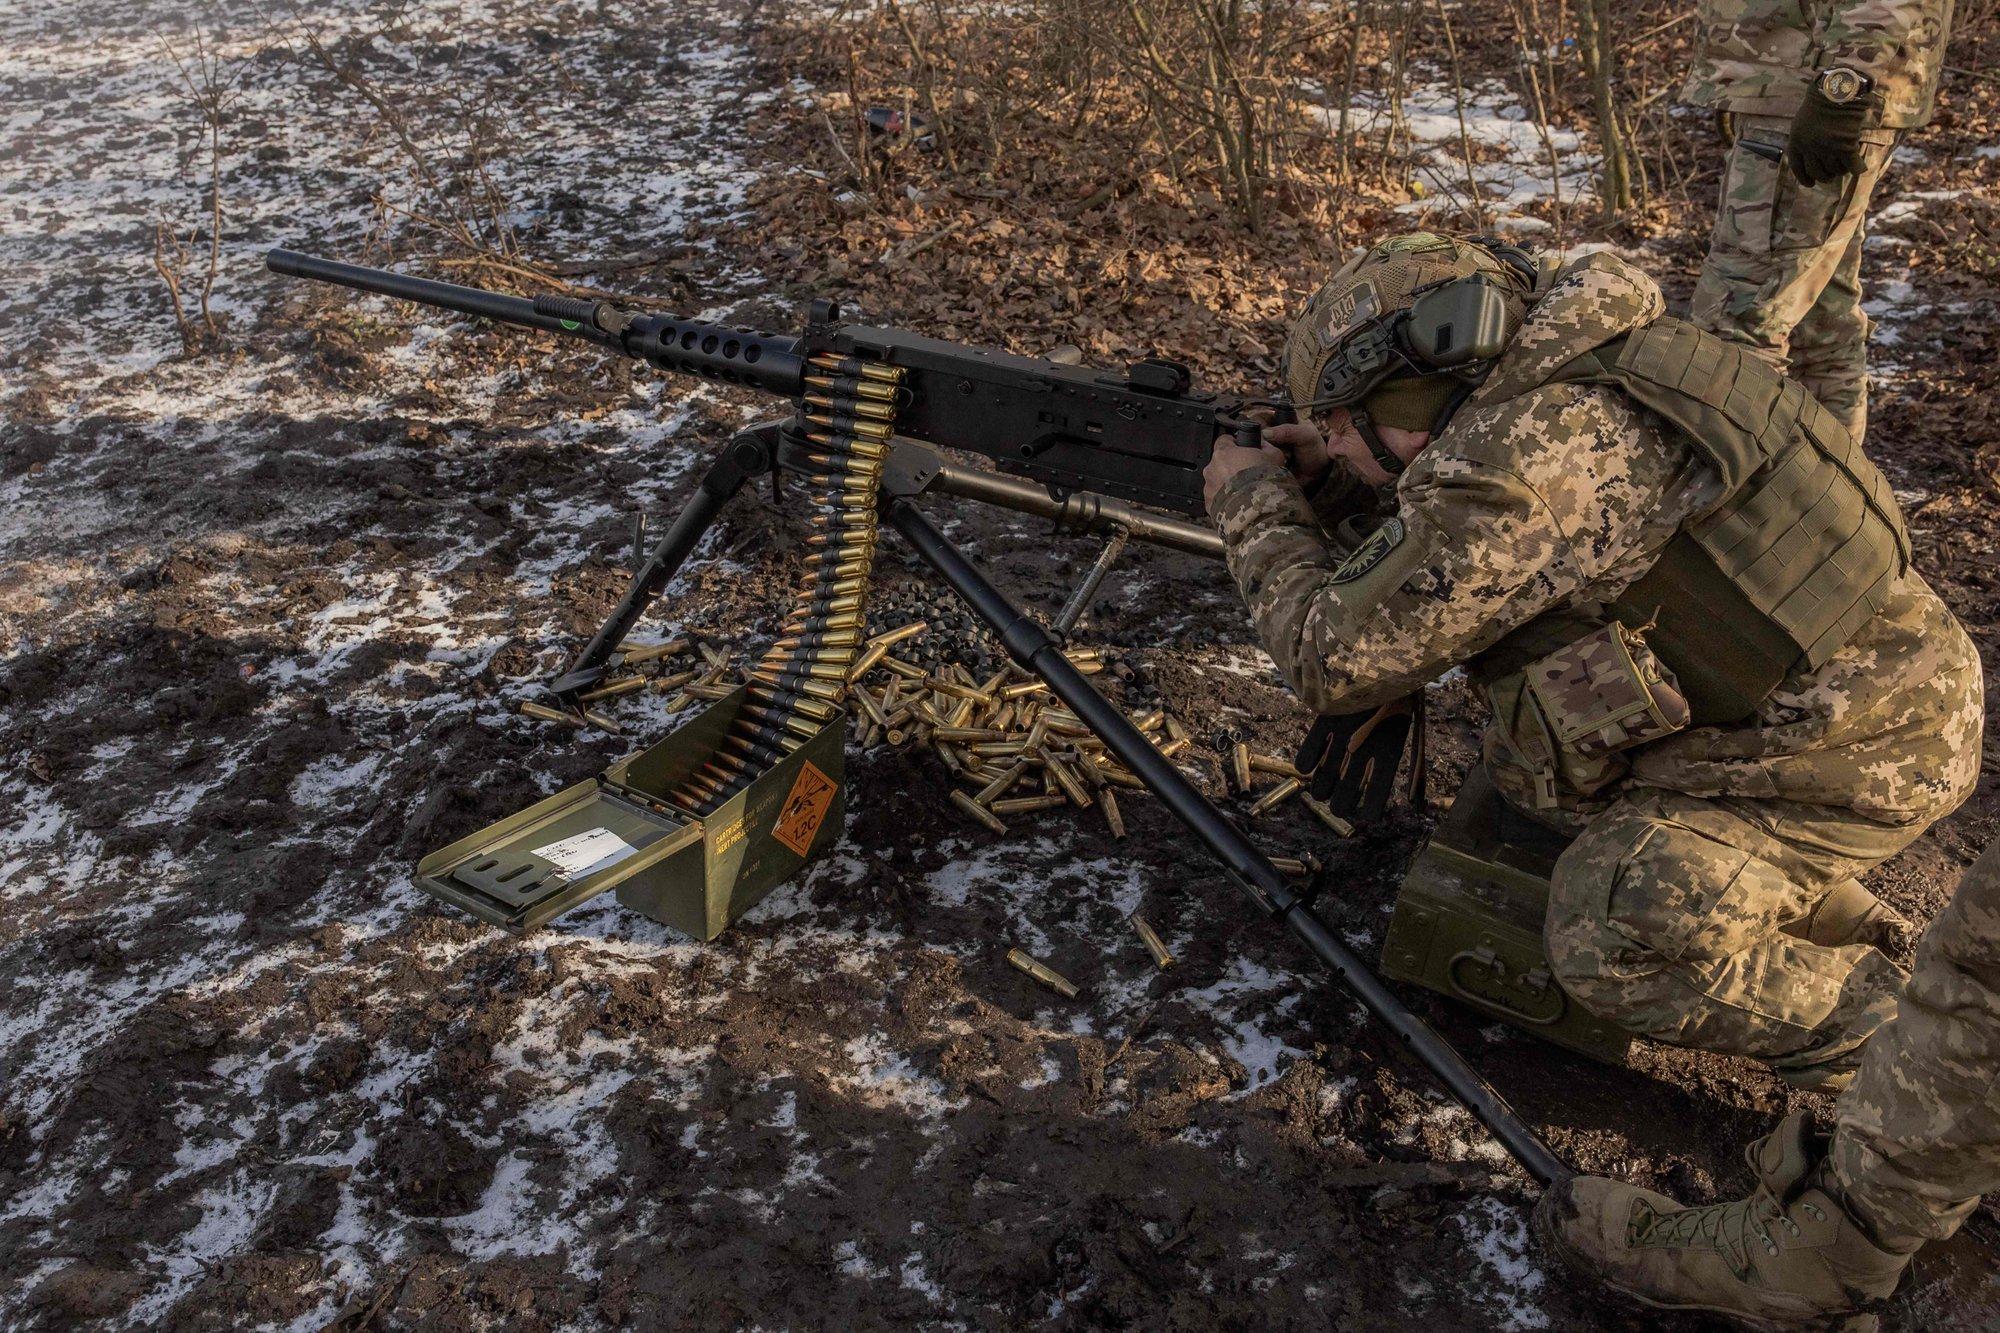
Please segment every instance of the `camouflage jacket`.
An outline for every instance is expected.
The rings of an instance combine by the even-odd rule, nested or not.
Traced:
[[[1251,468],[1230,479],[1212,510],[1261,640],[1304,703],[1322,714],[1354,712],[1399,698],[1457,666],[1467,666],[1502,714],[1523,673],[1497,674],[1483,656],[1503,640],[1549,626],[1551,649],[1605,624],[1604,607],[1650,566],[1681,524],[1719,500],[1720,484],[1682,437],[1615,387],[1543,382],[1577,355],[1658,317],[1665,303],[1653,281],[1611,255],[1599,253],[1565,267],[1541,297],[1490,381],[1398,479],[1395,511],[1361,548],[1343,559],[1293,478],[1276,467]],[[1592,791],[1560,790],[1563,808],[1585,813],[1613,781],[1632,780],[1697,794],[1773,797],[1855,809],[1891,823],[1933,817],[1940,802],[1956,803],[1977,773],[1981,683],[1976,653],[1957,622],[1916,574],[1904,575],[1881,613],[1816,671],[1796,670],[1743,724],[1688,729],[1624,752]],[[1505,716],[1487,737],[1488,762],[1503,793],[1532,809],[1507,759],[1519,749]]]
[[[1843,65],[1872,75],[1885,102],[1879,125],[1893,130],[1924,126],[1932,116],[1951,20],[1952,0],[1703,0],[1697,58],[1680,96],[1685,103],[1743,114],[1791,116],[1800,106],[1813,71]]]

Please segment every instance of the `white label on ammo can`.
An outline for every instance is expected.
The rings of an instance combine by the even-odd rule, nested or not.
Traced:
[[[551,862],[566,876],[573,879],[581,878],[612,866],[634,854],[638,850],[607,828],[599,827],[531,850],[532,854]]]

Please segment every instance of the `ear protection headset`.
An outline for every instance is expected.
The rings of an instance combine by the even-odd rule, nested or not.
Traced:
[[[1385,446],[1363,401],[1391,379],[1444,377],[1450,387],[1428,428],[1435,434],[1478,387],[1516,334],[1522,318],[1517,312],[1520,291],[1509,291],[1487,273],[1447,279],[1419,291],[1410,306],[1375,317],[1345,337],[1321,371],[1313,399],[1296,406],[1309,410],[1345,406],[1374,458],[1392,477],[1401,473],[1405,465]],[[1534,258],[1520,247],[1482,238],[1475,242],[1522,279],[1522,290],[1531,290],[1538,274]]]

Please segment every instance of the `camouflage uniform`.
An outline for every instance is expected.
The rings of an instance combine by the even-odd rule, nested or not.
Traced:
[[[1993,845],[1967,873],[1954,898],[1925,934],[1896,1019],[1870,1044],[1853,1085],[1841,1098],[1829,1162],[1833,1184],[1885,1245],[1900,1249],[1951,1235],[1978,1203],[1978,1195],[2000,1188],[2000,844]]]
[[[1690,318],[1701,327],[1756,348],[1797,377],[1861,439],[1865,433],[1867,318],[1861,308],[1859,269],[1869,199],[1901,131],[1926,124],[1932,115],[1951,15],[1951,0],[1833,0],[1829,6],[1802,6],[1795,0],[1704,0],[1702,51],[1681,94],[1684,103],[1725,112],[1733,134],[1710,251],[1693,299]],[[1813,72],[1834,66],[1871,74],[1884,105],[1876,127],[1867,133],[1864,169],[1852,176],[1806,188],[1783,165],[1748,150],[1746,143],[1782,147]]]
[[[1553,967],[1585,1006],[1639,1034],[1764,1059],[1807,1084],[1854,1065],[1854,1050],[1892,1011],[1901,971],[1871,946],[1819,946],[1784,934],[1836,886],[1897,851],[1970,792],[1980,755],[1980,670],[1971,642],[1917,574],[1901,575],[1880,613],[1816,671],[1796,671],[1742,724],[1690,729],[1623,753],[1595,791],[1577,790],[1566,771],[1561,807],[1585,831],[1558,867],[1546,933]],[[1276,466],[1245,469],[1222,488],[1211,508],[1262,641],[1305,703],[1319,713],[1346,714],[1395,700],[1461,663],[1486,684],[1497,715],[1485,747],[1496,784],[1515,804],[1533,808],[1532,788],[1509,717],[1521,675],[1482,671],[1482,657],[1506,636],[1559,612],[1587,630],[1603,622],[1602,608],[1649,568],[1685,521],[1716,501],[1720,484],[1677,433],[1614,387],[1542,381],[1581,354],[1660,316],[1664,305],[1655,283],[1613,256],[1598,254],[1566,267],[1540,297],[1491,379],[1400,477],[1386,532],[1343,561],[1292,477]]]

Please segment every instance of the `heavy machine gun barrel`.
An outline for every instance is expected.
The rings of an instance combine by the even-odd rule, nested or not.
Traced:
[[[987,455],[999,469],[1039,481],[1057,501],[1084,491],[1198,516],[1203,513],[1201,474],[1219,437],[1254,444],[1262,428],[1245,414],[1246,400],[1196,389],[1185,366],[1159,358],[1141,359],[1121,374],[949,342],[902,329],[846,324],[832,301],[814,301],[801,336],[764,333],[629,309],[610,302],[546,295],[528,299],[275,249],[266,258],[275,271],[584,339],[672,372],[748,387],[794,400],[811,413],[815,397],[846,390],[856,364],[894,368],[893,411],[898,437]]]

